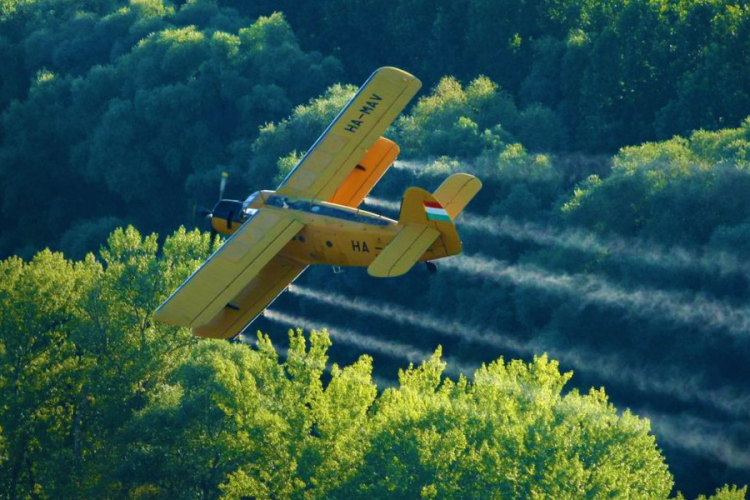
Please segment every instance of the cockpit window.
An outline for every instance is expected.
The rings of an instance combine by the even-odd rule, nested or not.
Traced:
[[[381,217],[366,215],[360,212],[341,209],[328,205],[322,205],[314,204],[304,200],[290,200],[282,196],[274,195],[266,199],[266,204],[271,206],[313,213],[324,216],[345,220],[381,226],[387,226],[393,222]]]
[[[249,195],[243,203],[243,211],[249,216],[257,210],[251,207],[251,206],[256,199],[260,196],[260,192],[257,191],[250,195]]]

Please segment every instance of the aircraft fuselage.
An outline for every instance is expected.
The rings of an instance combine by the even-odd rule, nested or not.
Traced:
[[[321,264],[336,266],[358,266],[367,267],[396,236],[401,228],[397,221],[375,213],[327,202],[297,199],[278,195],[273,191],[260,191],[250,196],[243,204],[244,221],[253,216],[257,209],[288,211],[294,212],[295,218],[304,224],[304,228],[282,249],[280,255],[308,265]],[[436,259],[449,256],[441,240],[436,240],[418,260],[422,261]],[[216,229],[225,234],[232,234],[240,227],[241,223],[228,224],[221,220]]]

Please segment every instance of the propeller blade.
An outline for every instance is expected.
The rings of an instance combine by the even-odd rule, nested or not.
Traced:
[[[222,172],[222,175],[220,185],[220,191],[219,200],[223,199],[223,197],[227,181],[228,175],[230,175],[226,172]]]

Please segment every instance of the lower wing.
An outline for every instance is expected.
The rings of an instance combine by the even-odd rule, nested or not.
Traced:
[[[304,226],[291,214],[275,210],[261,209],[252,216],[197,270],[154,312],[154,319],[163,323],[190,327],[194,329],[210,323],[227,307],[231,308],[233,300],[241,294],[266,268],[282,249]]]
[[[307,266],[277,254],[258,274],[210,323],[193,329],[193,334],[199,337],[216,338],[232,338],[241,332],[255,319],[305,270]]]

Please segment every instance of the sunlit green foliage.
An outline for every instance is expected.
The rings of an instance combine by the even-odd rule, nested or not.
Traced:
[[[742,488],[738,488],[735,486],[725,486],[725,487],[718,489],[715,494],[708,498],[711,500],[745,500],[747,492],[747,487]],[[702,495],[698,497],[698,500],[706,500],[706,496]]]
[[[162,244],[131,229],[115,231],[96,258],[84,255],[100,248],[114,228],[133,222],[142,230],[169,232],[215,201],[220,171],[230,171],[229,198],[275,185],[294,165],[356,89],[377,66],[394,65],[412,72],[426,83],[419,100],[387,134],[399,140],[404,158],[429,159],[416,184],[427,186],[458,170],[477,173],[486,185],[469,210],[492,217],[597,235],[633,236],[622,244],[649,241],[682,252],[732,259],[750,259],[750,210],[748,203],[750,9],[739,1],[574,1],[396,0],[387,7],[368,0],[328,0],[321,2],[210,0],[0,0],[0,256],[19,255],[0,262],[0,498],[84,498],[399,497],[489,496],[577,496],[559,485],[597,485],[620,496],[665,495],[669,480],[644,422],[627,413],[617,418],[601,393],[559,395],[533,402],[510,390],[507,376],[539,365],[493,364],[479,373],[504,383],[502,394],[479,383],[440,381],[438,358],[404,375],[403,386],[376,398],[369,358],[320,378],[329,340],[313,334],[309,351],[295,333],[288,362],[281,362],[264,337],[258,348],[196,342],[180,329],[150,324],[149,313],[210,253],[208,236],[181,230]],[[657,364],[686,378],[704,375],[713,387],[745,391],[748,344],[741,338],[684,341],[695,330],[658,319],[647,320],[541,291],[441,272],[426,285],[432,312],[463,322],[517,332],[517,336],[614,352],[635,365]],[[629,286],[702,294],[745,308],[750,291],[744,274],[675,269],[620,258],[608,251],[585,254],[461,228],[466,251],[539,266],[552,273],[596,273]],[[419,310],[413,289],[399,279],[376,287],[392,301]],[[394,169],[378,187],[398,198],[412,178]],[[592,442],[611,452],[622,478],[593,452],[598,468],[583,459]],[[371,283],[353,272],[335,282],[350,292],[371,293]],[[653,482],[644,484],[623,451],[652,465]],[[488,402],[502,408],[509,425],[494,429]],[[434,338],[416,329],[408,341],[434,349]],[[745,499],[746,490],[726,487],[712,498]],[[450,351],[472,358],[481,349],[460,341]],[[527,385],[565,379],[550,368],[544,380],[519,375]],[[379,333],[377,322],[351,316],[346,321]],[[627,447],[607,447],[610,438],[627,440]],[[76,259],[38,250],[49,245]],[[724,471],[704,480],[722,485]],[[629,385],[616,391],[646,397]],[[527,440],[544,435],[544,447]]]
[[[94,496],[106,496],[111,484],[107,476],[115,465],[120,452],[115,433],[142,404],[143,398],[188,352],[184,349],[195,341],[185,332],[174,328],[155,327],[149,320],[153,309],[208,253],[208,235],[179,231],[165,242],[162,256],[157,259],[156,236],[143,239],[132,227],[113,232],[99,262],[91,254],[79,262],[66,261],[61,254],[43,250],[28,263],[14,257],[0,263],[0,294],[4,306],[0,310],[0,352],[2,360],[0,425],[7,440],[8,463],[1,468],[0,479],[7,498],[25,498],[33,492],[57,498],[79,496],[76,492],[91,490]]]
[[[750,187],[750,152],[750,121],[745,120],[742,127],[714,132],[697,131],[687,139],[676,137],[668,141],[624,148],[614,158],[612,175],[605,179],[592,178],[577,188],[570,200],[563,205],[562,211],[571,221],[604,231],[612,231],[622,234],[639,234],[666,242],[707,244],[716,232],[718,239],[725,239],[732,230],[743,232],[750,219],[750,205],[744,195]],[[675,222],[689,220],[691,224],[675,224]]]
[[[582,495],[637,498],[667,498],[673,482],[647,422],[626,411],[620,415],[601,389],[585,394],[563,390],[573,374],[559,372],[558,363],[542,356],[530,363],[495,361],[455,381],[446,378],[440,349],[427,361],[399,372],[399,385],[379,393],[372,379],[372,359],[365,355],[349,366],[327,368],[330,340],[326,332],[311,332],[309,342],[300,331],[292,332],[283,361],[267,336],[259,334],[255,349],[240,343],[197,341],[184,329],[150,323],[151,312],[211,251],[208,234],[179,230],[158,247],[156,235],[144,237],[131,227],[113,231],[99,259],[90,254],[83,261],[69,262],[61,254],[43,250],[28,262],[14,257],[0,262],[0,399],[0,463],[0,498],[275,498],[479,498],[532,497],[578,498]],[[745,490],[723,489],[715,499],[745,499]]]
[[[560,141],[560,127],[553,112],[544,106],[536,104],[519,113],[511,96],[486,77],[480,77],[474,80],[465,88],[454,78],[444,77],[430,95],[420,99],[410,114],[399,119],[396,126],[397,137],[403,146],[406,155],[417,156],[433,156],[448,155],[462,157],[473,157],[486,150],[495,150],[518,139],[534,150],[548,151],[556,148]]]
[[[543,357],[528,365],[516,361],[506,364],[500,360],[477,370],[472,381],[464,378],[455,383],[440,377],[445,365],[438,354],[419,367],[400,372],[400,388],[386,390],[374,407],[371,444],[361,471],[356,477],[352,498],[369,498],[387,495],[399,498],[533,498],[537,497],[572,498],[593,494],[639,498],[666,498],[671,488],[671,479],[648,431],[647,423],[627,413],[619,417],[602,392],[593,391],[584,397],[575,392],[562,396],[561,390],[572,374],[560,374],[556,364]],[[644,478],[637,462],[652,473]]]

